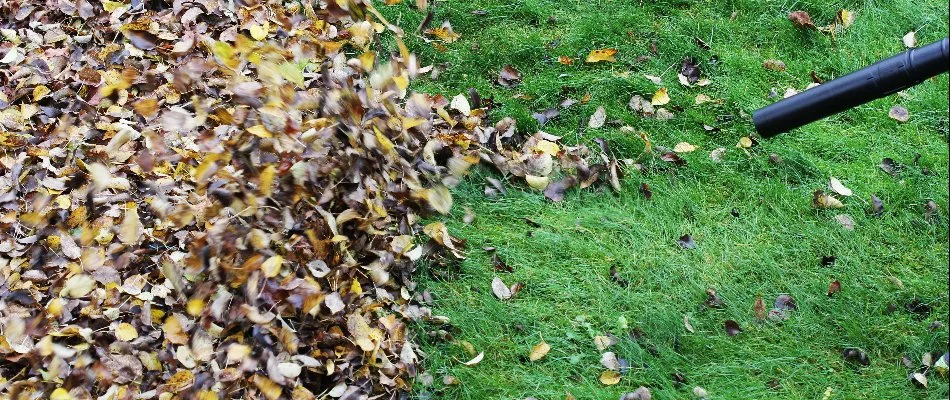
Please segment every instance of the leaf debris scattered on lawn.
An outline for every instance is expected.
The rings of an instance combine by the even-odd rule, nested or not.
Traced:
[[[543,339],[541,342],[533,347],[530,353],[529,358],[531,362],[537,361],[545,357],[551,349],[550,345],[546,343]]]
[[[906,122],[910,119],[909,113],[907,109],[898,105],[894,105],[896,106],[891,107],[888,114],[889,117],[900,122]]]

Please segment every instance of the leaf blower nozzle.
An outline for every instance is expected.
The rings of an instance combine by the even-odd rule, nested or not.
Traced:
[[[756,129],[761,136],[768,138],[871,101],[894,93],[920,83],[925,80],[948,71],[950,64],[950,41],[944,39],[919,48],[915,48],[881,61],[855,72],[822,84],[760,109],[753,113],[753,121]]]

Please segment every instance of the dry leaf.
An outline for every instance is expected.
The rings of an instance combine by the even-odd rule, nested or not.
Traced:
[[[128,323],[121,323],[115,327],[115,335],[116,339],[126,342],[136,339],[139,335],[135,327]]]
[[[677,153],[689,153],[695,151],[698,147],[691,144],[687,142],[679,142],[674,146],[673,151]]]
[[[816,27],[808,13],[804,11],[797,11],[789,13],[788,18],[791,21],[797,26],[801,28],[810,28],[814,29]]]
[[[655,106],[660,105],[664,105],[670,102],[670,98],[668,92],[666,88],[660,88],[653,96],[651,100],[651,104]]]
[[[463,364],[467,366],[472,366],[477,364],[483,360],[484,356],[484,352],[480,352],[480,353],[470,360],[464,363]]]
[[[603,371],[599,378],[600,382],[605,385],[609,386],[619,384],[621,377],[619,372],[611,370]]]
[[[599,106],[596,110],[591,116],[588,122],[588,127],[594,129],[600,128],[604,125],[606,118],[606,113],[604,107]]]
[[[907,122],[909,119],[909,113],[906,108],[900,106],[894,105],[889,111],[888,116],[891,118],[900,122]]]
[[[843,203],[839,200],[830,195],[825,193],[821,190],[816,190],[813,195],[813,201],[812,203],[813,207],[825,209],[842,208],[844,207]]]
[[[688,315],[684,315],[683,320],[684,326],[687,331],[691,333],[695,333],[695,330],[689,320],[689,319]]]
[[[587,57],[586,60],[587,63],[608,62],[616,62],[615,56],[617,53],[617,49],[609,48],[601,49],[592,50]]]
[[[910,31],[902,37],[902,41],[905,47],[908,48],[913,48],[917,46],[916,33],[916,31]]]
[[[831,177],[829,184],[830,189],[836,193],[845,196],[850,196],[853,194],[852,190],[846,187],[835,177]]]
[[[533,347],[530,353],[529,358],[531,362],[537,361],[541,359],[547,355],[551,348],[547,343],[542,340],[540,343]]]
[[[491,284],[491,288],[493,293],[498,299],[503,300],[507,300],[512,297],[512,293],[509,287],[498,277],[494,277]]]

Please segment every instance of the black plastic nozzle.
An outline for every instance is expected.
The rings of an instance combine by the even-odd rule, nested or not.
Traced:
[[[753,121],[756,129],[760,135],[767,138],[804,125],[915,85],[927,79],[948,71],[950,64],[950,42],[946,38],[919,48],[912,49],[847,75],[822,84],[753,112]]]

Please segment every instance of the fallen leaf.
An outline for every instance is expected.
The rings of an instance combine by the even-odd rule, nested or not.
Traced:
[[[724,302],[715,290],[711,288],[706,290],[707,298],[704,303],[707,307],[720,309],[724,307]]]
[[[587,57],[586,60],[587,63],[607,62],[616,62],[615,56],[617,53],[617,49],[611,48],[606,48],[602,49],[596,49],[591,51]]]
[[[606,117],[606,113],[604,107],[600,106],[596,110],[591,116],[588,122],[588,127],[592,129],[596,129],[600,128],[604,125]]]
[[[902,41],[905,47],[908,48],[913,48],[917,46],[916,33],[916,31],[910,31],[902,37]]]
[[[492,292],[498,299],[503,300],[507,300],[512,297],[512,293],[509,287],[498,277],[494,277],[491,284]]]
[[[563,56],[558,56],[558,62],[564,65],[573,65],[574,63],[574,59],[570,57],[561,55]]]
[[[685,234],[678,239],[677,243],[681,248],[688,249],[695,249],[697,246],[694,240],[689,234]]]
[[[562,201],[567,190],[577,184],[577,179],[573,176],[569,176],[548,185],[544,191],[544,195],[551,200],[555,202],[559,202]]]
[[[725,320],[724,327],[726,332],[728,336],[735,336],[742,332],[741,328],[737,322],[733,320]]]
[[[813,195],[812,206],[816,208],[827,209],[840,208],[844,207],[843,203],[839,200],[830,195],[825,193],[821,190],[816,190]]]
[[[533,347],[530,353],[529,358],[531,362],[537,361],[543,358],[547,355],[551,348],[547,343],[542,340],[540,343]]]
[[[649,185],[645,182],[642,182],[639,188],[639,192],[643,195],[646,200],[651,200],[653,195],[652,191]]]
[[[797,27],[804,28],[810,28],[814,29],[816,27],[808,13],[804,11],[795,11],[788,14],[788,19],[794,23]]]
[[[690,57],[685,57],[681,63],[681,69],[679,74],[681,83],[685,86],[689,86],[698,83],[701,73],[701,71],[694,58]]]
[[[670,102],[670,98],[668,92],[666,88],[661,88],[656,92],[655,92],[651,100],[651,104],[655,106],[660,105],[664,105]]]
[[[851,216],[846,214],[840,214],[833,217],[844,229],[849,231],[853,231],[855,226],[855,222]]]
[[[780,60],[772,59],[767,59],[763,64],[764,68],[768,69],[773,71],[782,72],[786,70],[786,64]]]
[[[834,192],[844,196],[850,196],[853,194],[852,190],[843,185],[837,178],[831,176],[829,186]]]
[[[552,120],[556,119],[560,116],[560,112],[555,108],[551,108],[540,112],[533,113],[532,117],[537,120],[540,125],[543,126],[548,122]]]
[[[736,146],[738,148],[751,148],[753,144],[752,138],[745,136],[741,137]]]
[[[642,75],[647,79],[653,83],[657,85],[662,85],[662,80],[660,77],[646,74]]]
[[[600,362],[603,367],[609,370],[615,371],[619,371],[621,367],[620,362],[616,356],[615,352],[604,352],[601,357]]]
[[[115,335],[116,339],[126,342],[136,339],[139,335],[135,327],[128,323],[121,323],[115,327]]]
[[[871,204],[870,215],[877,217],[883,215],[884,211],[884,204],[882,200],[875,195],[871,193]]]
[[[599,378],[600,382],[605,385],[609,386],[618,384],[621,378],[620,374],[616,371],[610,370],[606,370],[602,372]]]
[[[918,372],[914,372],[909,375],[910,381],[916,386],[923,388],[928,388],[928,380],[926,376],[922,373]]]
[[[694,328],[690,322],[688,315],[684,315],[683,319],[683,323],[686,330],[691,333],[695,333],[695,329]]]
[[[471,106],[467,98],[464,94],[459,94],[453,98],[451,102],[450,107],[460,112],[462,115],[467,116],[471,115]]]
[[[890,158],[884,158],[879,165],[879,168],[888,174],[892,176],[896,176],[898,172],[899,173],[903,166],[899,164]]]
[[[841,292],[841,285],[840,281],[836,280],[830,284],[828,289],[827,291],[827,295],[828,297],[832,297],[836,294],[840,292]]]
[[[692,392],[693,394],[696,398],[701,400],[709,398],[709,395],[707,391],[703,387],[697,386],[693,388]]]
[[[888,116],[891,118],[900,122],[907,122],[909,119],[909,114],[906,108],[896,105],[889,110]]]
[[[505,65],[501,70],[497,79],[498,84],[506,88],[511,88],[520,84],[522,77],[520,72],[513,66],[509,65]]]
[[[698,147],[691,144],[687,142],[679,142],[674,146],[673,151],[677,153],[689,153],[695,151]]]
[[[721,162],[727,150],[727,149],[723,147],[719,147],[710,152],[710,159],[714,162]]]
[[[785,294],[780,294],[776,299],[773,305],[774,309],[785,311],[792,311],[797,310],[797,304],[792,296]]]
[[[462,364],[468,366],[472,366],[477,364],[483,360],[484,356],[484,352],[480,352],[480,353],[470,360]]]
[[[845,348],[842,352],[842,358],[846,361],[859,364],[866,366],[870,365],[870,360],[866,353],[858,349],[854,348]]]
[[[672,163],[678,166],[686,165],[686,161],[681,158],[674,152],[670,151],[670,152],[665,153],[660,156],[661,160],[667,162]]]
[[[765,305],[760,293],[756,298],[753,309],[754,311],[755,318],[760,321],[764,321],[767,317],[767,313]]]

